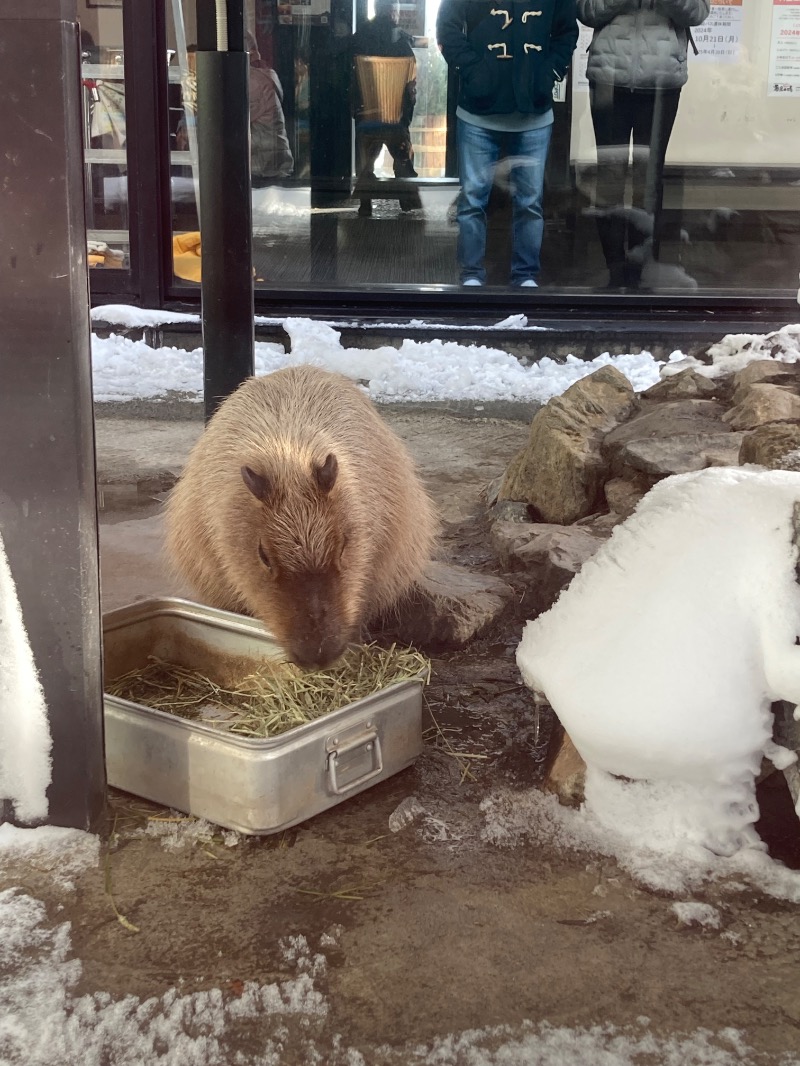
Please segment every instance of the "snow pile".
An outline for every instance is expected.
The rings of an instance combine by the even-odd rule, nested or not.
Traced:
[[[712,378],[722,377],[739,371],[753,361],[772,359],[779,362],[792,363],[800,361],[800,325],[786,325],[779,330],[766,334],[728,334],[717,343],[709,347],[706,354],[712,359],[711,365],[692,357],[672,357],[662,371],[662,377],[678,373],[686,369],[693,369],[705,376]]]
[[[91,321],[117,325],[126,328],[140,328],[179,323],[199,323],[200,318],[199,314],[146,309],[124,304],[122,305],[101,305],[91,309]]]
[[[135,399],[162,399],[173,393],[200,402],[203,388],[203,350],[199,347],[190,351],[175,347],[152,348],[143,341],[111,334],[108,338],[92,337],[94,402],[127,401]],[[258,342],[255,347],[255,369],[257,375],[267,373],[288,364],[282,345],[270,342]]]
[[[12,800],[17,820],[33,822],[45,819],[49,810],[46,792],[51,780],[51,740],[46,704],[2,538],[0,534],[0,799]]]
[[[800,648],[794,645],[800,629],[800,588],[795,579],[796,550],[792,547],[792,508],[800,496],[800,473],[717,468],[665,479],[649,492],[636,511],[585,566],[550,610],[526,626],[516,657],[527,686],[545,694],[587,764],[586,807],[600,824],[636,844],[667,853],[731,855],[743,849],[763,849],[753,827],[758,815],[754,781],[763,754],[783,768],[795,757],[772,743],[771,701],[781,699],[800,704]]]
[[[613,356],[606,353],[588,362],[569,355],[563,363],[546,356],[528,368],[511,354],[492,347],[434,340],[423,342],[405,339],[399,349],[389,345],[374,349],[342,348],[340,333],[326,324],[307,319],[286,319],[284,325],[291,338],[291,352],[287,354],[277,343],[258,342],[255,347],[255,374],[262,375],[286,366],[310,363],[366,383],[369,395],[376,402],[464,400],[481,401],[508,399],[544,403],[602,366],[612,365],[626,375],[637,391],[657,383],[662,364],[646,352]],[[154,349],[143,342],[112,334],[108,338],[92,337],[94,400],[99,402],[165,398],[173,393],[198,401],[202,398],[203,356],[201,347],[190,351],[172,347]]]

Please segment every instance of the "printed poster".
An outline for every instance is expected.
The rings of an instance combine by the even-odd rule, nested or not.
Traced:
[[[768,87],[768,97],[800,97],[800,0],[773,0]]]
[[[692,28],[692,35],[699,52],[696,56],[689,45],[688,60],[690,65],[695,62],[736,63],[740,58],[743,0],[712,0],[709,15],[702,25]]]

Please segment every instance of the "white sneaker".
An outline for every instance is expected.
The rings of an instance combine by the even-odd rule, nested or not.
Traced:
[[[476,278],[467,278],[462,282],[463,286],[482,286],[483,282]]]
[[[536,281],[532,279],[526,279],[520,283],[520,287],[539,287]]]

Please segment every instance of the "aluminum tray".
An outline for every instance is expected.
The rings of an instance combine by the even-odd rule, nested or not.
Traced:
[[[107,776],[110,785],[246,834],[268,834],[283,830],[313,816],[408,767],[422,750],[422,676],[417,680],[404,681],[272,739],[246,738],[105,694],[104,705]],[[265,627],[258,621],[175,598],[146,600],[103,615],[105,678],[111,679],[145,665],[149,654],[209,673],[255,665],[280,653]]]

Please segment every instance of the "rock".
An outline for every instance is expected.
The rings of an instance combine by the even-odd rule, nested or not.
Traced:
[[[530,524],[531,520],[528,504],[506,500],[497,503],[490,511],[490,518],[493,524],[505,522],[510,522]]]
[[[586,765],[567,733],[561,729],[561,736],[551,748],[551,753],[545,772],[543,783],[544,790],[555,793],[562,805],[577,807],[581,805],[585,797],[585,783]]]
[[[711,399],[719,395],[721,390],[719,382],[703,375],[692,369],[687,369],[677,374],[668,376],[646,390],[642,395],[645,399],[663,401],[685,399]]]
[[[606,482],[605,489],[606,502],[610,510],[621,518],[626,518],[632,514],[639,502],[651,486],[651,481],[640,474],[636,474],[631,478],[614,478]]]
[[[778,362],[771,360],[756,360],[737,372],[733,377],[733,382],[735,390],[759,383],[768,383],[786,385],[797,385],[800,380],[797,365]],[[734,403],[738,402],[734,393]]]
[[[757,383],[737,389],[735,406],[726,413],[723,420],[736,430],[746,430],[772,422],[800,420],[800,397],[792,389],[778,385],[766,383]]]
[[[502,566],[509,571],[524,571],[529,579],[529,597],[526,601],[530,613],[540,613],[549,608],[583,565],[601,546],[605,538],[579,526],[566,526],[537,523],[522,524],[513,522],[497,523],[492,530],[492,544]]]
[[[496,621],[514,595],[514,590],[505,582],[491,575],[477,574],[464,568],[434,561],[428,567],[422,580],[415,585],[411,593],[374,627],[384,635],[422,647],[462,647]]]
[[[494,507],[498,500],[498,495],[503,478],[500,476],[493,479],[481,492],[481,497],[486,503],[489,508]]]
[[[737,466],[742,434],[724,431],[719,433],[695,434],[631,441],[626,444],[622,452],[622,460],[635,470],[659,478],[701,469],[711,466]]]
[[[632,451],[641,465],[633,468],[641,470],[641,466],[654,464],[660,470],[670,466],[669,461],[663,458],[656,461],[653,456],[646,457],[638,447],[639,442],[648,441],[662,442],[670,438],[693,438],[692,442],[686,442],[691,447],[697,447],[699,438],[713,437],[713,446],[718,447],[719,435],[729,432],[722,420],[725,410],[722,404],[709,400],[681,400],[655,405],[650,405],[623,425],[617,427],[607,434],[603,442],[603,451],[609,463],[613,476],[625,477],[627,467],[634,465],[627,460],[627,448],[633,441],[637,444]],[[662,473],[654,476],[667,476]]]
[[[604,540],[608,538],[615,527],[623,521],[622,517],[618,514],[611,512],[595,513],[582,519],[575,523],[575,528],[584,530]]]
[[[630,416],[637,407],[636,397],[628,380],[613,367],[604,367],[569,387],[563,395],[552,400],[533,417],[528,445],[509,465],[499,492],[499,499],[522,501],[531,504],[546,522],[567,524],[593,512],[602,498],[602,489],[608,470],[601,448],[603,436]]]
[[[771,469],[800,470],[800,425],[793,423],[767,423],[743,435],[739,456],[739,464],[755,464]]]

